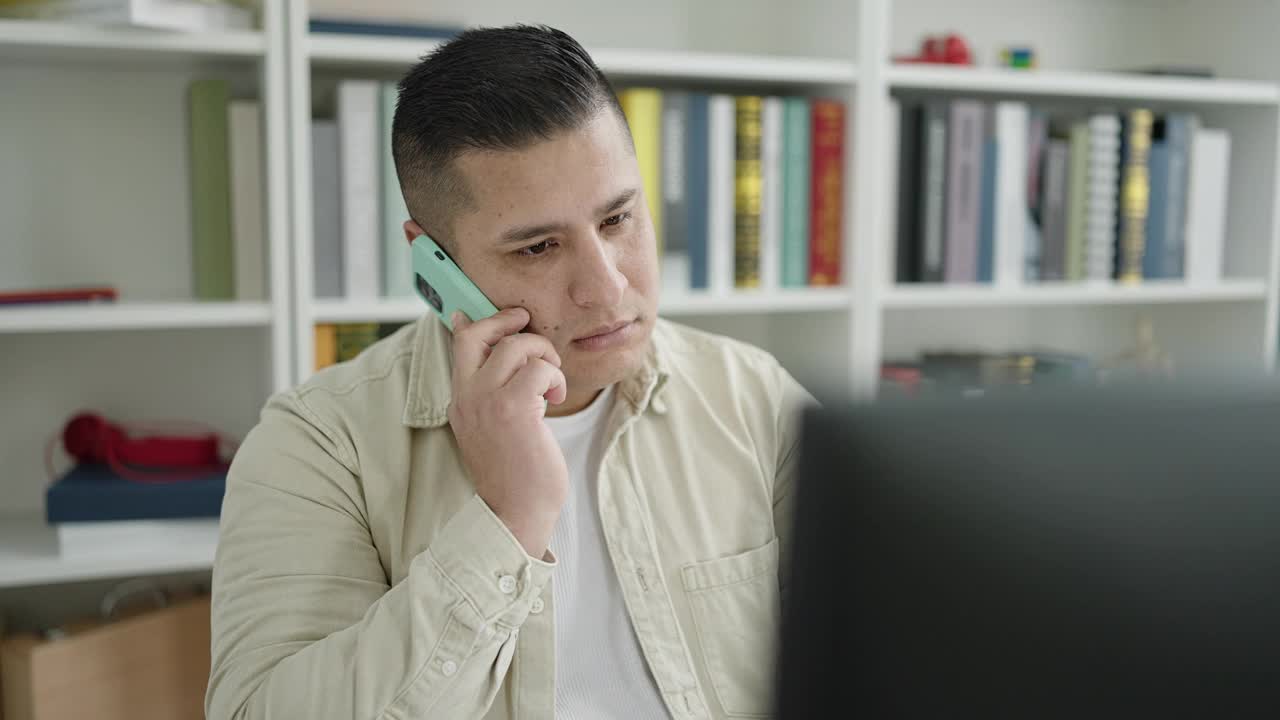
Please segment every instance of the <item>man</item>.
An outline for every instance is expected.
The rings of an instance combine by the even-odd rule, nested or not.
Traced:
[[[774,642],[780,606],[798,414],[810,397],[767,353],[656,319],[659,258],[629,130],[609,83],[575,40],[547,27],[469,30],[424,60],[403,79],[392,134],[396,167],[411,216],[405,235],[434,237],[502,312],[474,323],[457,317],[453,334],[431,313],[360,355],[271,400],[237,454],[229,478],[214,576],[212,673],[206,701],[209,718],[491,718],[714,718],[759,716],[770,712]]]

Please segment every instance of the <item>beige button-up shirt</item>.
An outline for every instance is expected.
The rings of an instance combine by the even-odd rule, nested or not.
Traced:
[[[213,578],[212,669],[205,710],[211,720],[289,718],[544,720],[554,716],[554,563],[531,558],[473,490],[448,423],[452,338],[435,317],[427,315],[363,353],[270,400],[236,455],[228,480]],[[659,320],[644,370],[621,382],[606,428],[607,443],[599,474],[599,514],[628,613],[654,680],[673,719],[759,717],[771,712],[775,642],[781,602],[800,411],[812,398],[768,353],[744,344]]]

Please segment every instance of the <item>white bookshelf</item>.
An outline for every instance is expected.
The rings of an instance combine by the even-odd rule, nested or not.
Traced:
[[[516,2],[422,4],[406,0],[377,0],[359,5],[362,16],[493,26],[516,21],[547,22],[580,38],[607,75],[618,82],[747,92],[823,94],[847,100],[844,287],[747,293],[663,295],[661,314],[761,344],[805,381],[874,396],[881,362],[915,351],[973,340],[993,348],[1034,345],[1101,354],[1126,341],[1135,316],[1150,313],[1169,346],[1189,357],[1224,353],[1245,365],[1274,372],[1276,360],[1280,167],[1280,52],[1268,30],[1280,23],[1280,9],[1209,3],[1104,3],[1093,0],[870,0],[710,3],[652,0],[642,13],[621,14],[623,5],[573,0],[534,10]],[[137,158],[117,175],[91,160],[85,167],[94,182],[63,189],[78,201],[48,206],[54,239],[23,231],[16,241],[42,247],[33,266],[58,267],[78,262],[78,252],[58,250],[57,239],[74,238],[93,222],[99,267],[113,269],[116,256],[131,257],[125,279],[148,291],[112,306],[0,309],[0,378],[0,455],[12,466],[1,483],[0,512],[38,518],[43,469],[24,458],[66,419],[66,408],[83,399],[111,403],[146,420],[177,395],[234,430],[248,430],[266,393],[306,379],[313,367],[313,325],[320,322],[408,322],[427,311],[417,300],[317,300],[312,297],[310,119],[317,96],[337,77],[394,79],[437,42],[308,34],[308,11],[348,8],[339,0],[263,2],[266,15],[262,31],[200,35],[0,20],[0,94],[58,103],[64,123],[18,125],[46,145],[66,139],[63,163],[86,152],[73,131],[123,116],[138,125],[131,133],[106,136]],[[896,94],[1017,99],[1082,107],[1139,105],[1193,110],[1234,135],[1226,278],[1211,287],[1156,282],[1132,287],[1057,284],[1013,287],[895,286],[884,271],[892,255],[887,103]],[[189,271],[176,239],[186,238],[189,207],[179,191],[161,203],[126,191],[159,173],[167,185],[185,190],[178,87],[202,72],[226,72],[263,99],[269,191],[270,299],[260,303],[192,303],[165,276]],[[90,563],[36,549],[38,532],[12,530],[0,529],[0,587],[209,567],[212,540],[120,550]],[[970,38],[981,67],[965,68],[894,64],[890,58],[913,49],[921,35],[955,29]],[[1107,71],[1162,63],[1214,63],[1220,78],[1169,78]],[[1019,72],[991,67],[997,50],[1005,43],[1036,46],[1042,69]],[[156,358],[170,353],[191,377],[149,379]],[[0,193],[0,220],[32,196]],[[0,280],[11,257],[12,238],[0,240]],[[171,156],[169,165],[149,161],[145,149],[155,145]],[[74,222],[59,215],[79,204],[95,212]],[[35,74],[47,72],[55,91],[42,95]],[[261,365],[261,392],[242,388]],[[25,187],[26,175],[9,175],[10,187]]]

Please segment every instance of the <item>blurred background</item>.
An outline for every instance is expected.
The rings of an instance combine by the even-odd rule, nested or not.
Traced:
[[[360,350],[425,311],[408,284],[403,205],[390,163],[389,128],[396,79],[422,55],[464,28],[525,22],[555,25],[582,41],[614,84],[631,124],[662,247],[664,315],[752,342],[770,350],[813,393],[868,399],[1144,377],[1273,373],[1277,346],[1277,174],[1280,96],[1280,3],[1266,0],[654,0],[648,2],[329,0],[0,0],[0,618],[10,634],[0,658],[7,718],[83,717],[65,687],[97,688],[98,717],[198,717],[208,653],[199,600],[213,558],[223,477],[207,472],[186,482],[151,482],[68,445],[62,431],[81,412],[71,440],[100,437],[108,422],[129,432],[197,436],[224,457],[253,425],[265,398]],[[180,669],[141,675],[117,661],[125,651]],[[96,616],[80,635],[55,643],[49,630]]]

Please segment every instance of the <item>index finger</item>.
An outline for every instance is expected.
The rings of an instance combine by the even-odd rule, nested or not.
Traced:
[[[519,307],[513,307],[501,311],[495,315],[478,321],[471,321],[462,313],[458,312],[453,333],[453,379],[455,386],[461,380],[469,379],[483,364],[488,356],[490,349],[505,337],[520,331],[528,324],[530,317],[528,311]]]

